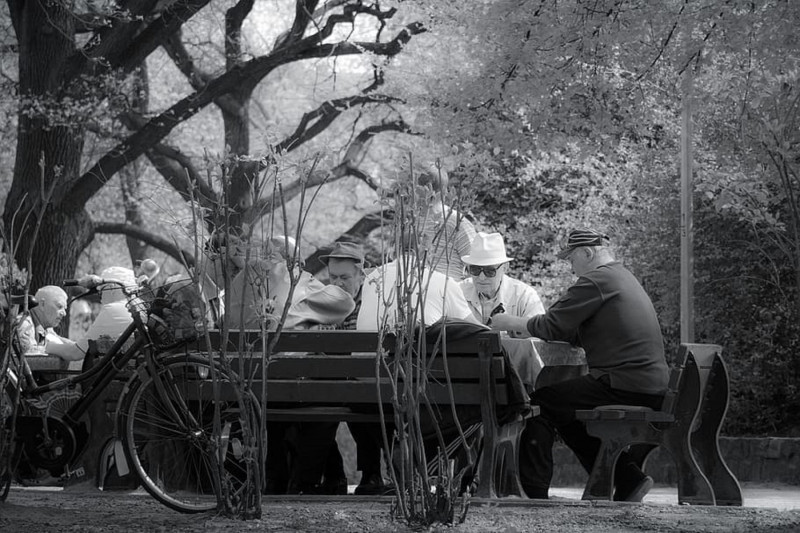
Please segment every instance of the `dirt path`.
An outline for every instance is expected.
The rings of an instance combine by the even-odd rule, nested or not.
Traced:
[[[7,502],[0,505],[0,531],[34,533],[45,532],[188,532],[239,531],[270,532],[280,531],[335,532],[339,533],[362,532],[377,533],[411,531],[402,521],[392,521],[389,515],[391,498],[380,501],[360,501],[352,496],[333,501],[315,499],[271,501],[264,503],[262,519],[244,522],[204,515],[196,516],[181,515],[163,507],[148,496],[136,493],[100,492],[92,490],[44,491],[13,489]],[[464,524],[448,528],[433,528],[429,530],[462,533],[556,531],[569,533],[654,531],[685,532],[800,532],[800,510],[780,511],[772,509],[693,507],[672,505],[596,504],[585,502],[556,500],[544,503],[509,503],[483,505],[473,502]]]

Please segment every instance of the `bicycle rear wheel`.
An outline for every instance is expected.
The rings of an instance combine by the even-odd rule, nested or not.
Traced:
[[[245,492],[248,477],[245,428],[256,434],[258,423],[257,405],[252,395],[247,405],[232,395],[233,379],[217,366],[216,373],[226,398],[217,403],[220,415],[220,431],[215,435],[213,420],[215,408],[210,367],[207,361],[197,356],[176,356],[166,359],[156,377],[141,372],[125,390],[120,415],[122,442],[128,462],[137,473],[144,488],[153,496],[168,507],[181,512],[190,513],[210,511],[218,507],[217,492],[226,487],[226,496],[234,501]],[[225,457],[221,468],[215,471],[216,457]],[[168,393],[159,392],[161,385]]]
[[[18,464],[21,452],[21,446],[17,445],[11,433],[11,418],[13,414],[13,406],[11,395],[6,392],[0,383],[0,502],[5,501],[7,497],[17,464]]]

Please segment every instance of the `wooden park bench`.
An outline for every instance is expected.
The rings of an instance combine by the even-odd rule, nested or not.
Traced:
[[[619,455],[627,449],[641,468],[649,455],[658,445],[666,449],[675,461],[677,472],[679,503],[699,505],[743,505],[742,493],[738,482],[721,456],[718,439],[729,401],[729,379],[719,345],[681,344],[679,352],[680,364],[671,371],[668,389],[660,411],[644,407],[611,405],[576,411],[576,417],[585,422],[589,434],[602,439],[601,447],[583,494],[583,500],[612,500],[614,487],[614,469]]]
[[[393,392],[391,380],[383,372],[377,377],[375,353],[379,341],[377,332],[349,331],[288,331],[281,333],[267,368],[267,420],[279,421],[380,421],[379,416],[357,406],[390,404]],[[518,467],[518,443],[527,413],[521,413],[499,420],[497,414],[507,408],[513,412],[515,395],[509,394],[509,379],[512,374],[501,350],[499,332],[485,331],[460,339],[448,339],[445,351],[440,347],[431,359],[426,387],[429,401],[447,409],[452,401],[455,406],[479,406],[483,431],[483,450],[478,469],[477,497],[523,496]],[[216,352],[224,347],[235,360],[240,332],[231,332],[226,344],[222,342],[219,331],[211,332],[211,348]],[[251,359],[260,361],[260,332],[242,332],[252,353]],[[393,356],[394,340],[388,337],[384,345],[389,357]],[[250,367],[251,376],[261,376],[258,368]],[[254,381],[254,391],[262,390],[260,382]],[[428,342],[428,351],[433,350],[433,343]],[[204,343],[199,341],[197,346],[200,351]],[[573,350],[567,344],[562,349]]]

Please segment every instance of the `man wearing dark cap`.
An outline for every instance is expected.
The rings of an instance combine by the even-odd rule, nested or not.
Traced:
[[[352,296],[357,305],[354,310],[336,329],[355,329],[356,322],[361,305],[361,289],[364,279],[364,254],[363,247],[357,243],[347,242],[336,242],[331,252],[319,258],[328,268],[329,283],[339,287]]]
[[[558,254],[559,258],[570,261],[574,273],[579,278],[544,314],[528,318],[497,314],[491,323],[494,329],[516,331],[527,328],[531,335],[547,340],[569,342],[585,349],[589,375],[537,389],[531,396],[531,403],[540,406],[542,416],[529,419],[523,433],[520,455],[520,475],[525,492],[532,498],[547,498],[552,472],[552,447],[555,430],[574,452],[587,472],[591,471],[600,446],[600,440],[587,434],[584,423],[575,420],[575,410],[611,404],[644,406],[659,409],[667,388],[668,372],[660,326],[652,302],[633,274],[616,261],[607,245],[609,237],[591,229],[577,229],[570,232],[566,245]],[[653,485],[653,479],[643,473],[624,452],[619,458],[615,472],[615,500],[640,502]]]
[[[329,284],[337,286],[352,296],[356,303],[355,310],[335,329],[355,330],[357,319],[361,305],[361,290],[365,277],[364,270],[365,256],[363,248],[360,244],[345,241],[335,242],[331,251],[319,258],[328,268]],[[366,423],[348,422],[348,427],[356,443],[357,449],[357,469],[362,472],[361,479],[355,490],[356,495],[383,495],[391,492],[391,486],[384,483],[381,468],[382,433],[378,423]],[[336,454],[329,458],[325,471],[325,476],[337,476],[342,459]]]

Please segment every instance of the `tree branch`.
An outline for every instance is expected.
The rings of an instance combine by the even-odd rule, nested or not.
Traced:
[[[414,35],[426,31],[421,24],[414,23],[407,26],[391,41],[386,43],[340,43],[315,47],[311,50],[299,50],[293,47],[284,50],[279,53],[255,58],[240,66],[233,68],[207,84],[204,88],[184,98],[159,115],[151,119],[148,123],[111,150],[78,179],[65,199],[81,205],[87,201],[121,168],[129,161],[141,155],[158,143],[175,127],[194,115],[218,97],[231,91],[236,87],[243,83],[261,79],[279,66],[295,61],[315,57],[325,57],[333,55],[361,54],[367,51],[380,55],[392,56],[402,50],[403,45]]]
[[[308,25],[313,19],[314,12],[319,0],[297,0],[295,5],[296,9],[292,26],[285,38],[280,44],[281,47],[290,46],[299,42],[302,38]]]
[[[103,222],[99,223],[95,223],[94,228],[95,233],[108,234],[120,234],[137,239],[169,255],[178,261],[191,267],[195,265],[195,259],[192,253],[186,250],[182,249],[176,244],[167,240],[160,236],[152,233],[139,227],[122,223],[114,223]]]
[[[75,20],[75,30],[76,34],[93,32],[111,25],[113,20],[111,17],[97,13],[87,13],[85,14],[77,14],[74,16]]]
[[[663,40],[656,55],[648,67],[647,67],[636,77],[636,81],[641,80],[656,64],[662,56],[671,40],[678,26],[679,21],[684,12],[688,2],[684,1],[684,2],[668,34]]]
[[[241,31],[244,20],[251,11],[254,4],[254,0],[239,0],[237,3],[226,11],[225,20],[225,45],[226,67],[231,68],[241,62]]]
[[[138,0],[128,2],[128,11],[133,15],[132,19],[115,21],[111,26],[97,31],[84,48],[76,52],[66,66],[61,78],[68,80],[79,80],[81,75],[106,73],[117,68],[127,73],[144,61],[163,41],[208,4],[210,0],[184,0],[171,4],[149,23],[144,22],[159,0]]]
[[[199,69],[181,40],[182,31],[178,30],[164,41],[163,48],[176,66],[184,75],[192,88],[196,91],[201,91],[214,79],[212,75]],[[238,114],[240,106],[229,94],[222,94],[213,100],[215,104],[224,112],[234,115]]]
[[[350,0],[327,0],[323,6],[316,9],[313,13],[309,22],[309,23],[315,20],[320,20],[327,13],[347,3]],[[287,45],[292,44],[289,39],[291,30],[287,30],[287,31],[279,35],[275,40],[273,44],[273,49],[281,48]]]
[[[147,151],[146,155],[155,168],[164,178],[181,196],[184,200],[189,201],[195,198],[199,200],[202,207],[210,207],[219,201],[218,196],[211,186],[202,177],[195,167],[190,157],[184,154],[178,149],[163,143],[157,143],[151,149]],[[133,131],[143,126],[147,122],[140,114],[129,112],[119,117],[126,126]],[[190,190],[194,186],[194,191]]]
[[[359,179],[375,190],[379,189],[378,184],[366,173],[356,167],[353,162],[359,157],[359,153],[365,150],[366,145],[372,138],[380,133],[391,131],[411,133],[410,126],[401,119],[368,127],[361,131],[351,143],[342,160],[337,166],[328,171],[316,171],[301,180],[297,180],[284,186],[282,190],[281,197],[284,202],[295,197],[305,188],[313,187],[332,182],[347,176],[352,176]],[[272,194],[257,201],[250,212],[257,216],[269,211],[276,200]]]
[[[337,118],[345,111],[353,107],[373,103],[385,103],[398,100],[397,98],[381,95],[368,95],[362,94],[357,96],[344,97],[325,102],[314,110],[304,114],[294,132],[288,137],[275,146],[274,153],[289,152],[313,138],[323,131]]]

